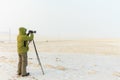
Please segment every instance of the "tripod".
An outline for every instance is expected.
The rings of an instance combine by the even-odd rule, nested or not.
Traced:
[[[42,72],[43,76],[44,74],[44,73],[42,65],[37,51],[36,46],[34,41],[33,39],[33,43],[35,50],[38,62],[41,68]]]

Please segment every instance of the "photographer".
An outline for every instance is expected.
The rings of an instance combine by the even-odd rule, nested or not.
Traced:
[[[22,75],[22,77],[27,76],[30,74],[28,73],[27,72],[26,68],[27,66],[27,53],[29,49],[29,46],[28,45],[31,40],[33,40],[34,36],[33,34],[34,32],[33,31],[29,31],[27,35],[26,33],[27,29],[23,27],[20,27],[19,29],[19,33],[17,37],[17,48],[19,60],[18,65],[18,75]]]

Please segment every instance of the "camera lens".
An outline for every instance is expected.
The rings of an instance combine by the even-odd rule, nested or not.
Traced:
[[[33,33],[36,33],[36,31],[33,31]]]

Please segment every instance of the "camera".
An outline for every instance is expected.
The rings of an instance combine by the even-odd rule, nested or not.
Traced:
[[[36,33],[36,31],[31,30],[30,29],[28,33]]]
[[[30,30],[29,30],[27,34],[28,37],[30,33],[36,33],[36,31]]]

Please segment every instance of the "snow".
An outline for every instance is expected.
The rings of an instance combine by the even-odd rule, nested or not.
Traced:
[[[17,53],[13,52],[0,52],[0,80],[120,80],[120,55],[108,55],[100,54],[96,54],[72,53],[56,53],[40,52],[39,55],[41,61],[45,74],[46,75],[43,75],[40,67],[36,58],[36,54],[32,52],[31,54],[29,51],[28,56],[28,64],[27,71],[30,72],[30,76],[26,77],[17,76],[17,68],[18,58]]]

